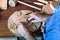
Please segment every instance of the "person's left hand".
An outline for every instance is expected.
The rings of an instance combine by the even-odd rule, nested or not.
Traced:
[[[18,28],[19,29],[17,29],[19,34],[22,36],[24,36],[27,31],[26,27],[24,27],[26,26],[22,24],[24,23],[19,23]]]
[[[18,28],[19,29],[17,29],[19,34],[25,38],[27,40],[36,40],[32,35],[28,29],[29,28],[25,28],[27,27],[23,24],[25,23],[19,23]]]

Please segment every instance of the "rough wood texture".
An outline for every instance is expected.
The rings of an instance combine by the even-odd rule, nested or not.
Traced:
[[[8,28],[7,27],[7,21],[6,20],[2,20],[1,22],[0,20],[0,35],[1,37],[5,36],[6,37],[13,36],[12,32],[11,34]]]
[[[0,36],[13,36],[13,33],[12,35],[7,26],[7,21],[9,17],[13,12],[19,10],[23,10],[21,9],[25,10],[25,9],[33,11],[38,11],[36,10],[31,8],[20,4],[17,5],[17,6],[13,8],[14,7],[7,7],[9,8],[5,11],[0,11]],[[38,33],[38,32],[37,31],[37,33]]]

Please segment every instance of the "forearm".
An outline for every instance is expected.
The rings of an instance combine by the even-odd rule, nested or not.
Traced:
[[[19,32],[21,36],[22,36],[27,40],[36,40],[30,33],[28,29],[29,28],[18,26],[19,28],[18,32]]]
[[[25,34],[24,37],[26,40],[36,40],[29,32],[25,32],[27,33],[23,33]]]

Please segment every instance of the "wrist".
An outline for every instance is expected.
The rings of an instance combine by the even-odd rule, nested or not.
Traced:
[[[40,15],[39,17],[42,21],[46,21],[50,16],[44,15]]]

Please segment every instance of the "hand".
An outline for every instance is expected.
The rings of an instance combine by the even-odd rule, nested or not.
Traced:
[[[22,23],[19,23],[18,28],[18,32],[21,36],[25,36],[26,32],[27,28],[26,30],[25,27]]]
[[[18,33],[22,36],[27,40],[37,40],[30,34],[29,30],[25,27],[25,24],[24,26],[21,22],[18,26]]]
[[[30,16],[28,19],[28,21],[30,21],[34,23],[35,22],[41,22],[42,20],[42,18],[40,18],[36,15],[32,13],[33,14],[28,15]]]

